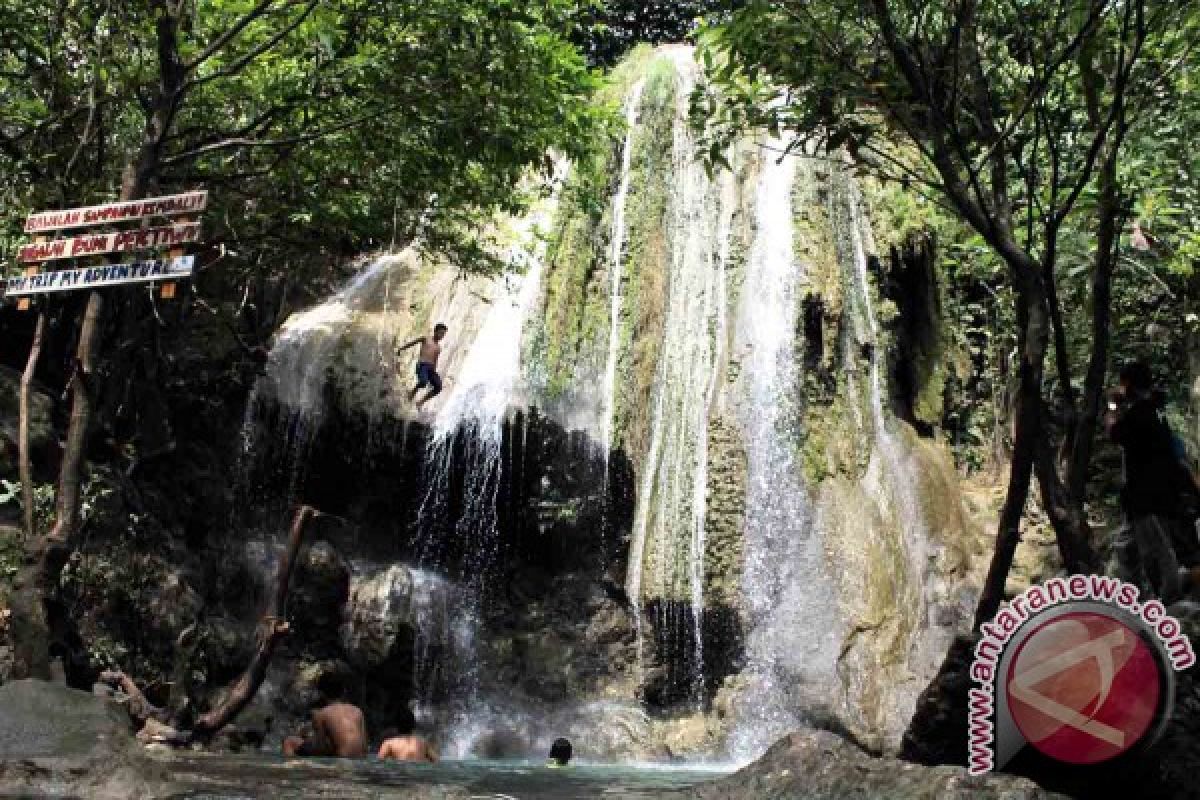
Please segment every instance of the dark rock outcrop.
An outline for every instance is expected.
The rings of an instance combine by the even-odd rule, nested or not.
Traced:
[[[1028,746],[1004,768],[1007,772],[1027,776],[1048,788],[1081,798],[1138,798],[1142,800],[1175,800],[1179,798],[1200,798],[1200,786],[1194,778],[1200,770],[1200,681],[1194,668],[1177,676],[1174,707],[1161,738],[1144,750],[1136,749],[1112,761],[1085,767],[1076,767],[1047,759]],[[936,678],[922,695],[903,742],[901,757],[927,765],[963,765],[967,758],[967,699],[971,683],[969,675],[974,640],[963,636],[956,640]],[[1200,619],[1200,606],[1183,602],[1168,609],[1194,640]]]
[[[825,731],[804,731],[791,734],[772,747],[759,761],[728,777],[694,790],[692,796],[705,800],[765,800],[799,798],[806,800],[948,800],[1037,800],[1060,797],[1023,778],[997,774],[975,777],[958,767],[925,767],[888,758],[874,758],[839,736]]]
[[[77,796],[97,799],[160,796],[168,794],[172,788],[165,769],[144,756],[131,731],[127,714],[112,701],[54,684],[33,680],[20,680],[0,686],[0,784],[5,792],[22,795]]]

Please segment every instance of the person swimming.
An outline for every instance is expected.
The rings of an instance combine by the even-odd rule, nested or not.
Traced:
[[[382,760],[393,760],[411,762],[438,763],[438,755],[433,746],[424,739],[416,735],[416,719],[410,710],[403,709],[396,720],[397,728],[386,734],[378,752],[378,758]]]
[[[293,735],[286,738],[282,745],[283,754],[288,757],[317,757],[362,758],[366,756],[367,735],[362,711],[355,706],[342,702],[335,702],[312,713],[312,736]]]
[[[572,746],[569,740],[565,738],[559,738],[554,741],[551,748],[546,766],[552,768],[557,768],[566,767],[572,756]]]

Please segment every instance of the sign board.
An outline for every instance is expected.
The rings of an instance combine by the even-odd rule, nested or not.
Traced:
[[[194,214],[204,211],[207,204],[207,191],[203,190],[181,194],[128,202],[120,202],[83,208],[35,213],[28,217],[25,226],[25,233],[39,233],[49,231],[132,222],[152,217]]]
[[[159,281],[169,281],[187,278],[193,274],[194,256],[183,256],[170,259],[158,259],[50,272],[10,278],[5,281],[5,297],[19,297],[65,291],[103,288],[108,286]]]
[[[92,234],[24,245],[19,249],[18,260],[23,263],[32,263],[127,251],[172,247],[200,241],[200,226],[197,222],[169,227],[133,230],[110,233]]]

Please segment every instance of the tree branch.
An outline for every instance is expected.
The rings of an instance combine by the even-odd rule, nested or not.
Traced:
[[[258,4],[213,41],[192,60],[184,64],[185,72],[191,72],[221,50],[242,32],[249,25],[266,14],[275,5],[275,0],[262,0]]]
[[[292,22],[285,26],[270,38],[241,56],[228,66],[202,77],[192,78],[185,84],[185,89],[192,89],[218,79],[230,77],[238,73],[260,56],[272,49],[287,36],[299,27],[311,14],[319,4],[321,0],[310,0],[301,12]]]

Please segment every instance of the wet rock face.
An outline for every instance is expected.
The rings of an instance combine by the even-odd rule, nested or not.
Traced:
[[[942,800],[1046,800],[1063,797],[1042,789],[1027,779],[997,774],[975,777],[958,767],[925,767],[888,758],[874,758],[835,734],[822,731],[804,731],[791,734],[776,744],[757,762],[727,778],[696,789],[693,796],[702,800],[781,800],[795,798],[810,800],[841,800],[852,797],[861,800],[913,800],[931,798]]]
[[[356,578],[351,587],[340,634],[343,651],[356,666],[366,669],[377,668],[398,655],[397,649],[406,643],[411,648],[411,639],[422,627],[422,611],[439,603],[431,597],[438,589],[425,584],[434,578],[416,574],[406,565],[394,565],[371,575]],[[445,620],[429,620],[429,627],[443,628]],[[446,598],[442,597],[441,606],[445,607]]]
[[[350,589],[350,570],[341,555],[327,541],[317,541],[303,552],[297,565],[289,600],[291,622],[298,635],[307,641],[327,645],[336,640]]]

